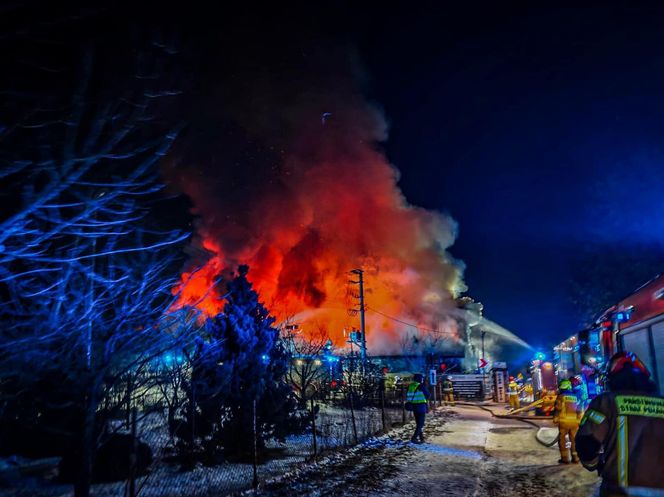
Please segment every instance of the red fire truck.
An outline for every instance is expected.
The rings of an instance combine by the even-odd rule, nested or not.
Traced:
[[[664,275],[659,275],[638,289],[620,302],[605,311],[599,321],[603,323],[611,322],[611,334],[605,341],[611,340],[612,350],[628,350],[634,352],[646,365],[652,374],[652,378],[656,383],[660,391],[664,391]]]
[[[591,398],[602,391],[602,374],[606,361],[618,350],[628,350],[634,352],[648,367],[660,391],[664,391],[664,274],[654,278],[627,297],[602,313],[593,326],[577,333],[558,345],[554,349],[554,359],[557,377],[562,378],[576,376],[583,379],[586,384]]]

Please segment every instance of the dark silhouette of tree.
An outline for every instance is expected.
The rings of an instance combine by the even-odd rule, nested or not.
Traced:
[[[309,336],[297,335],[289,336],[285,343],[292,357],[288,369],[287,378],[301,407],[306,407],[306,402],[316,394],[322,380],[328,376],[328,365],[325,361],[324,355],[329,336],[325,328],[320,327]]]
[[[613,245],[597,244],[586,246],[578,255],[571,268],[570,295],[572,302],[578,309],[580,320],[579,326],[587,326],[593,323],[600,313],[623,299],[642,285],[664,271],[664,246],[623,242],[617,242]]]

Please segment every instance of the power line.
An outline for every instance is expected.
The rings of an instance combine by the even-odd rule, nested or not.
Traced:
[[[399,323],[415,328],[421,331],[425,331],[434,333],[449,334],[449,332],[445,332],[440,330],[436,330],[419,326],[415,324],[407,322],[402,320],[386,314],[378,310],[367,305],[366,308],[373,311],[382,316]]]

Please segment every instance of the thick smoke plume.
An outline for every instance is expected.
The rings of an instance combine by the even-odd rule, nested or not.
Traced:
[[[194,303],[208,316],[218,312],[223,304],[218,288],[209,289],[219,275],[226,275],[240,264],[250,265],[249,278],[277,319],[297,322],[305,333],[324,328],[338,347],[345,345],[344,331],[359,326],[359,317],[349,310],[357,306],[357,288],[349,271],[355,268],[365,269],[368,341],[372,353],[398,352],[402,336],[415,330],[400,321],[439,331],[443,337],[456,339],[456,321],[452,318],[455,296],[464,289],[461,265],[446,252],[455,240],[456,224],[449,216],[409,205],[398,186],[399,171],[388,162],[378,144],[387,138],[387,125],[381,112],[361,97],[353,64],[346,58],[326,55],[322,64],[320,57],[299,57],[278,68],[241,67],[220,93],[220,108],[206,109],[186,149],[169,168],[169,175],[192,200],[198,218],[198,248],[190,266],[200,270],[183,274],[181,306]],[[305,78],[288,79],[288,75],[307,74]]]

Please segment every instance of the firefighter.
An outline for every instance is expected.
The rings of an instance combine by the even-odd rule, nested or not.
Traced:
[[[559,427],[559,436],[560,464],[569,464],[570,451],[567,447],[567,437],[571,443],[571,463],[578,463],[579,460],[575,444],[575,439],[583,413],[578,398],[573,392],[570,380],[565,379],[560,381],[558,395],[556,399],[553,414],[553,423]]]
[[[430,395],[424,383],[424,378],[422,374],[414,374],[413,381],[409,385],[406,397],[406,401],[413,413],[416,423],[416,429],[410,441],[414,443],[424,443],[423,431],[427,410],[428,412],[428,399]]]
[[[445,405],[449,405],[454,406],[455,404],[454,393],[453,388],[453,384],[449,376],[445,376],[443,380],[443,398]]]
[[[520,408],[519,391],[519,387],[515,380],[516,379],[512,376],[509,377],[508,391],[510,407],[513,410]]]
[[[597,470],[602,479],[600,497],[629,496],[664,496],[664,472],[662,468],[662,448],[664,444],[664,397],[659,395],[647,369],[634,353],[625,351],[614,354],[607,366],[607,391],[592,400],[582,420],[576,439],[576,445],[582,464],[590,471]]]
[[[556,391],[543,389],[541,394],[541,398],[542,402],[540,409],[541,413],[545,416],[551,416],[553,413],[557,396],[555,392]]]
[[[530,403],[534,402],[534,391],[533,386],[532,379],[527,379],[525,384],[523,388],[524,397],[524,401],[528,403]]]
[[[570,380],[572,387],[573,392],[577,397],[579,401],[581,408],[584,412],[587,406],[588,402],[588,391],[587,386],[582,376],[573,376]]]

